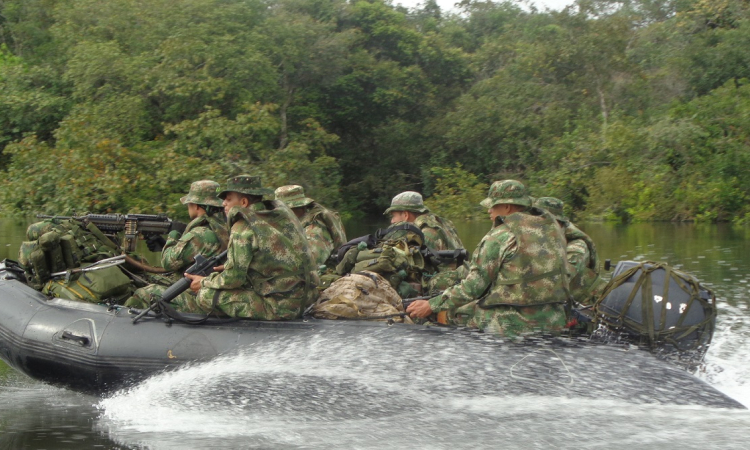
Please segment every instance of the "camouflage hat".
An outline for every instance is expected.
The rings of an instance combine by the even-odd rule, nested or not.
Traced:
[[[222,207],[222,201],[217,196],[217,190],[220,188],[219,183],[209,180],[201,180],[192,183],[188,194],[180,198],[180,203],[185,204],[192,203],[201,205]]]
[[[228,178],[226,184],[226,188],[218,193],[219,198],[224,199],[229,192],[236,192],[244,194],[260,196],[274,194],[272,189],[262,187],[260,176],[242,175],[234,177]]]
[[[552,216],[559,221],[563,222],[567,222],[567,218],[565,217],[563,212],[564,202],[556,198],[550,197],[542,197],[534,200],[533,206],[539,208],[547,210]]]
[[[281,201],[291,208],[303,207],[308,205],[314,201],[313,199],[306,197],[302,186],[296,185],[288,185],[277,188],[275,191],[276,199]]]
[[[499,204],[513,204],[527,207],[531,207],[531,201],[524,186],[521,182],[514,180],[495,181],[489,189],[488,198],[479,203],[487,209]]]
[[[391,205],[383,214],[386,215],[395,211],[406,211],[418,213],[425,213],[429,211],[424,205],[422,196],[420,193],[413,191],[405,191],[395,196],[392,200]]]

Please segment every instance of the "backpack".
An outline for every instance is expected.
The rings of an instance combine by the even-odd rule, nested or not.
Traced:
[[[401,298],[388,281],[378,274],[370,272],[363,272],[355,274],[350,274],[334,281],[331,286],[324,290],[318,300],[311,309],[313,317],[321,319],[344,319],[371,320],[403,322],[411,323],[410,319],[404,315],[404,310]]]
[[[116,266],[81,273],[67,279],[54,279],[47,282],[42,289],[42,293],[55,297],[97,303],[106,301],[119,304],[132,295],[132,290],[129,278]]]

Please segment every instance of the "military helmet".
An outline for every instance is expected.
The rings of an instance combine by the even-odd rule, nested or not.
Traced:
[[[217,196],[217,191],[219,188],[219,183],[209,180],[201,180],[192,183],[188,194],[180,198],[180,202],[183,204],[193,203],[199,205],[222,207],[222,201]]]
[[[386,215],[395,211],[407,211],[417,213],[425,213],[429,211],[424,205],[422,196],[420,193],[413,191],[406,191],[397,195],[393,198],[390,207],[383,213]]]
[[[561,222],[567,222],[568,220],[564,215],[563,209],[564,205],[564,202],[556,198],[550,197],[540,197],[534,201],[533,206],[539,208],[547,210],[554,218]]]
[[[287,185],[279,187],[275,191],[276,199],[281,201],[291,208],[304,207],[315,201],[312,198],[306,197],[302,186],[296,185]]]
[[[242,175],[233,177],[228,178],[226,184],[226,188],[218,193],[219,198],[224,199],[229,192],[237,192],[242,194],[255,195],[260,196],[274,194],[272,189],[262,187],[260,176]]]
[[[526,189],[520,181],[513,180],[494,181],[489,190],[488,197],[479,203],[484,207],[488,209],[499,204],[512,204],[527,207],[531,207],[531,201]]]

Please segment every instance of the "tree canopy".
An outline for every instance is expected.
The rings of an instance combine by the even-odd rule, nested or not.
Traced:
[[[750,178],[743,176],[750,159],[750,4],[745,0],[580,0],[561,11],[526,9],[521,2],[462,1],[458,12],[444,12],[431,0],[412,10],[381,0],[127,0],[1,0],[0,5],[0,171],[0,209],[4,214],[84,212],[163,212],[184,214],[177,200],[194,180],[207,178],[220,182],[241,172],[261,175],[265,185],[302,184],[310,196],[351,216],[381,213],[395,194],[405,190],[420,190],[434,211],[459,219],[486,215],[477,203],[492,181],[511,177],[523,181],[535,196],[559,196],[572,217],[624,221],[673,220],[750,221]]]

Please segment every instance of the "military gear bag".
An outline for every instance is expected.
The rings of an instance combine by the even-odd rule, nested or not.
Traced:
[[[27,241],[23,242],[19,250],[19,263],[24,267],[29,284],[36,289],[41,289],[46,281],[50,279],[52,273],[59,272],[79,267],[86,262],[93,262],[118,255],[117,247],[91,223],[85,229],[73,220],[63,220],[54,218],[31,224],[27,229]]]
[[[108,267],[101,269],[84,272],[68,279],[59,279],[49,280],[42,289],[42,293],[55,297],[96,303],[106,301],[120,304],[132,294],[130,279],[117,267]]]
[[[624,331],[628,334],[645,342],[653,348],[664,343],[670,344],[679,351],[690,350],[706,347],[710,342],[715,328],[716,312],[716,299],[714,293],[701,285],[695,277],[671,267],[667,263],[622,261],[617,264],[611,280],[594,306],[597,321],[611,329]]]
[[[316,303],[311,307],[312,315],[317,318],[324,319],[392,320],[396,322],[411,321],[405,316],[401,298],[388,281],[378,274],[370,272],[363,272],[356,274],[350,274],[334,281],[330,287],[324,290]]]

